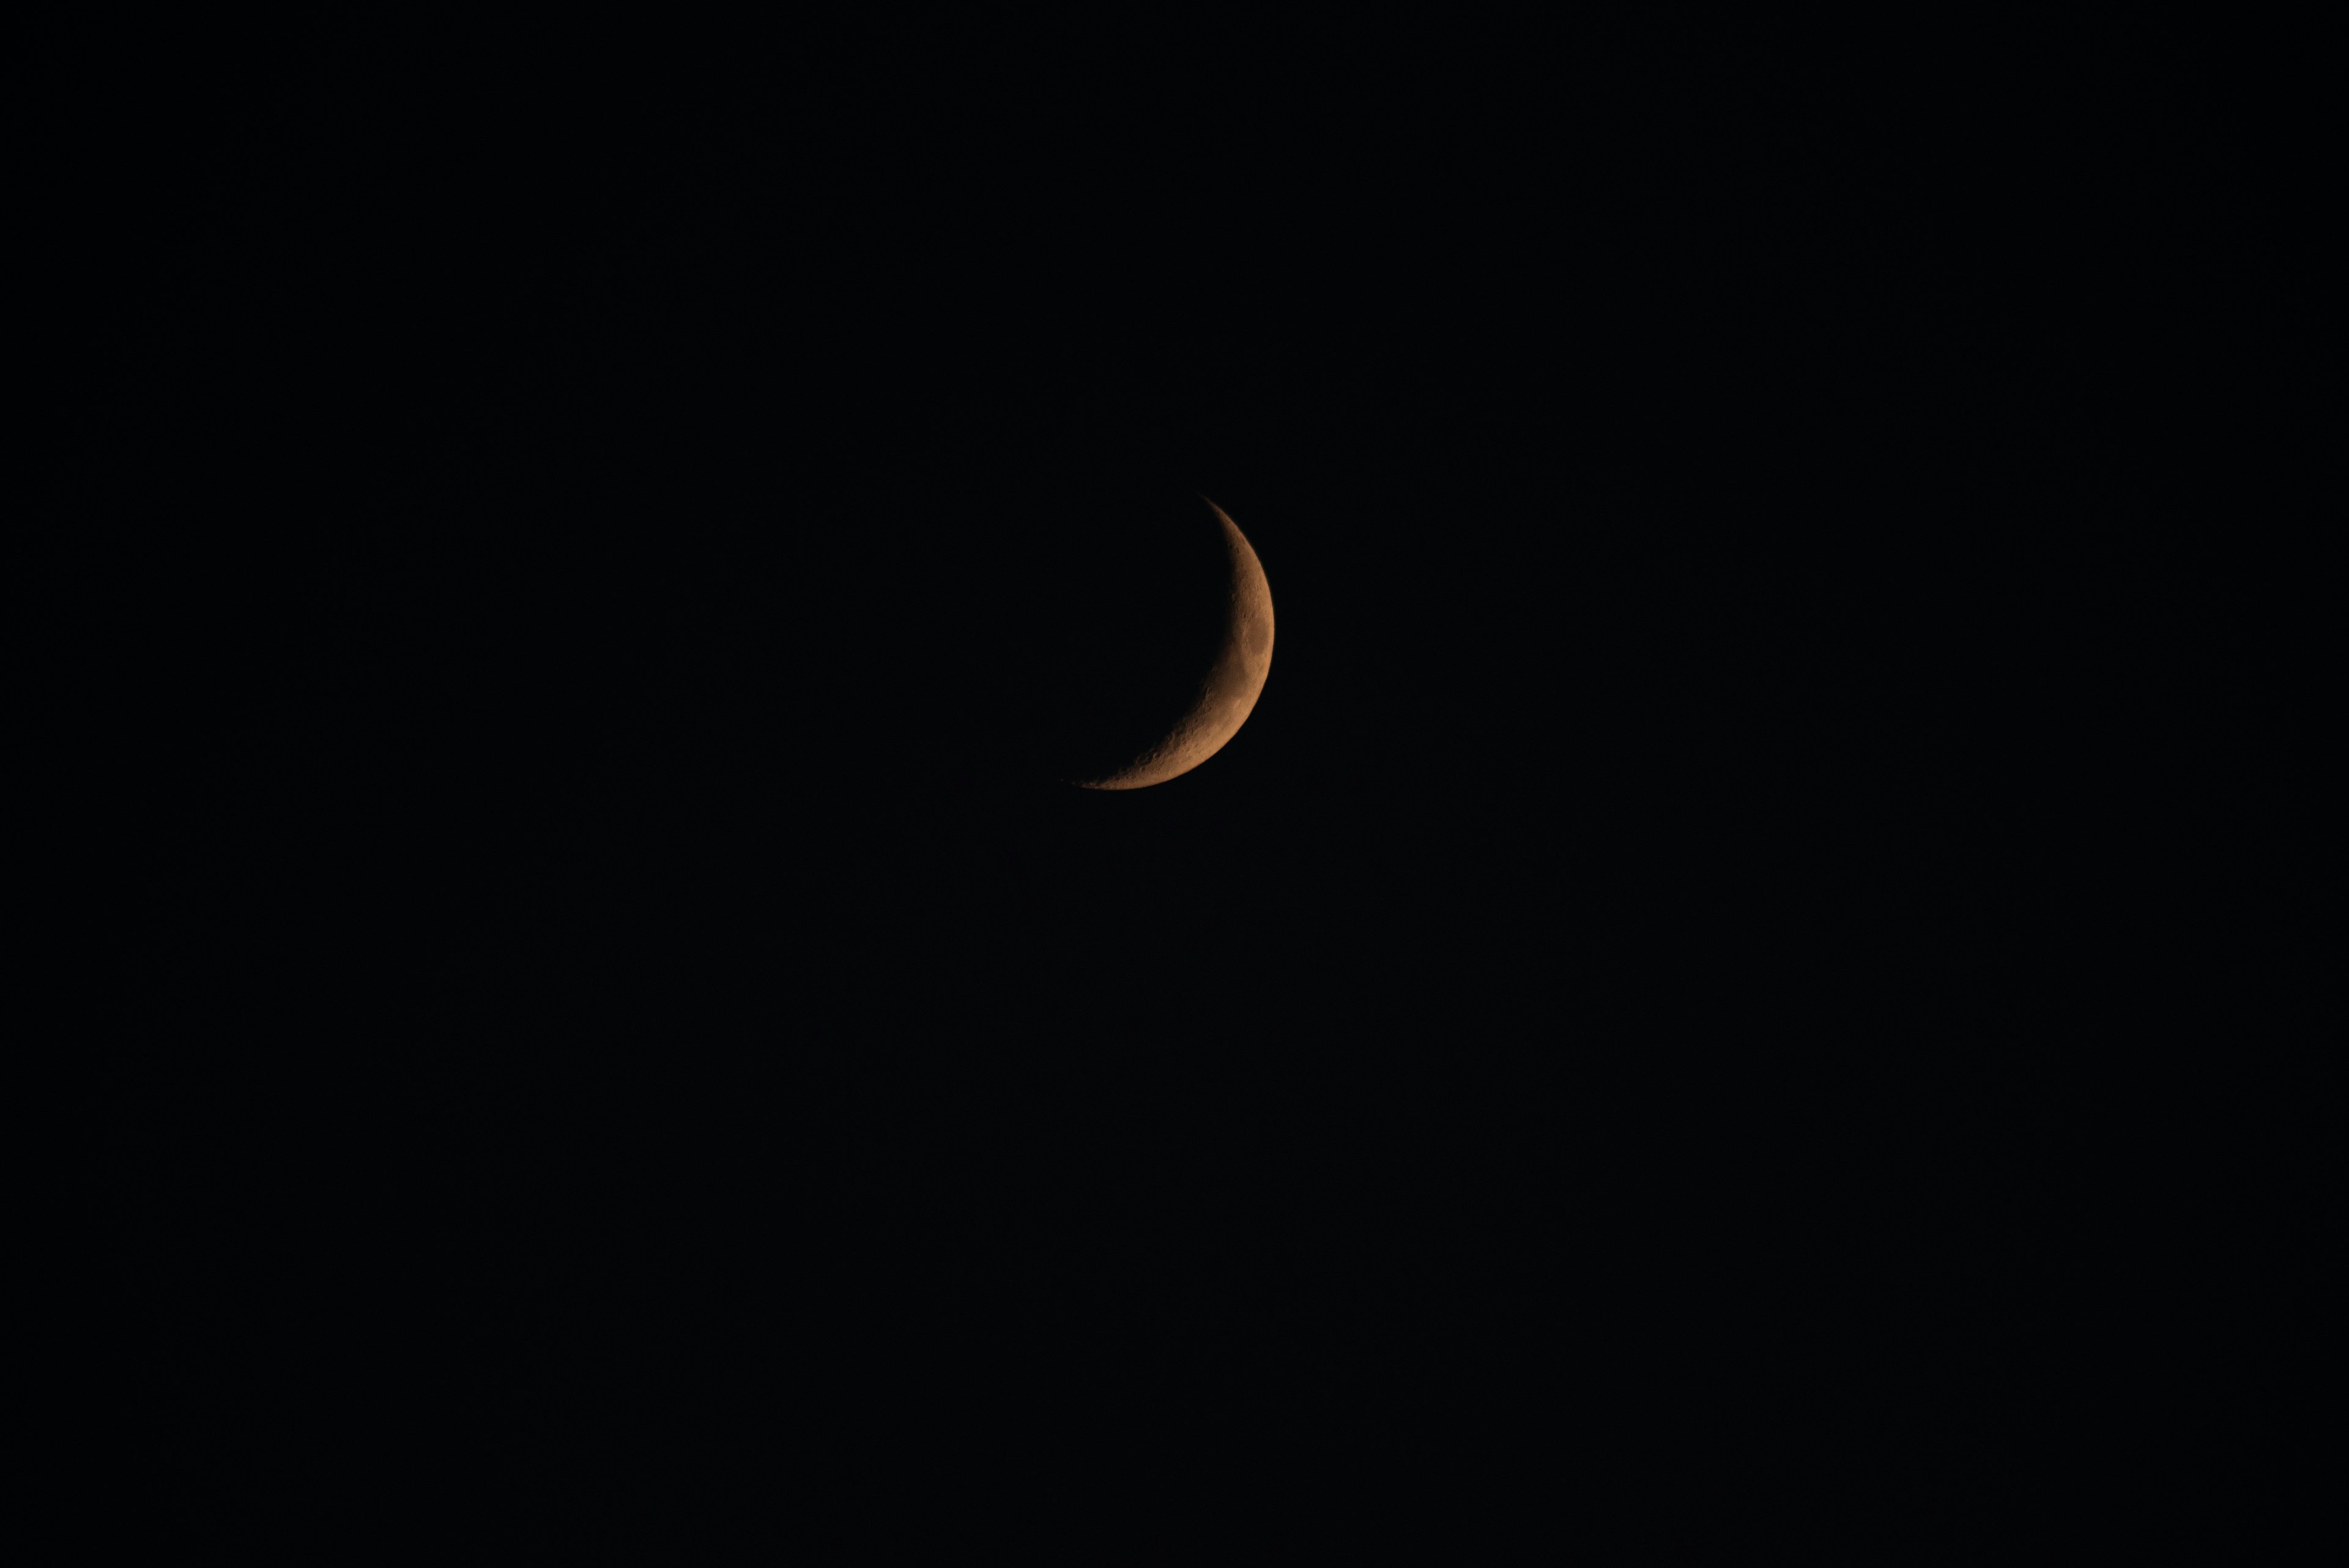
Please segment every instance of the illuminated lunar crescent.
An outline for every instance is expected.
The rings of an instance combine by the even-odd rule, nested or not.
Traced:
[[[1206,503],[1220,524],[1224,556],[1222,615],[1225,627],[1217,651],[1198,685],[1195,700],[1163,735],[1109,773],[1076,782],[1094,790],[1131,790],[1159,784],[1192,770],[1216,753],[1239,731],[1252,712],[1268,675],[1274,636],[1273,607],[1267,580],[1253,547],[1221,508]]]

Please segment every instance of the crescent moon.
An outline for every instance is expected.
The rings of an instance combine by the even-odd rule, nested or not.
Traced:
[[[1217,654],[1200,682],[1195,700],[1164,735],[1115,771],[1104,776],[1077,781],[1084,787],[1100,790],[1131,790],[1163,783],[1197,767],[1225,746],[1250,717],[1268,675],[1274,636],[1273,607],[1267,580],[1253,546],[1224,511],[1210,501],[1206,504],[1220,524],[1225,553],[1224,630]]]

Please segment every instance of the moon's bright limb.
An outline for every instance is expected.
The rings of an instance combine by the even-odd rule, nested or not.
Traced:
[[[1163,737],[1111,774],[1078,782],[1093,790],[1128,790],[1155,784],[1186,773],[1215,754],[1237,733],[1251,714],[1268,675],[1274,635],[1273,607],[1267,580],[1253,547],[1221,508],[1208,503],[1222,529],[1227,568],[1225,576],[1225,634],[1216,658],[1200,682],[1195,701]]]

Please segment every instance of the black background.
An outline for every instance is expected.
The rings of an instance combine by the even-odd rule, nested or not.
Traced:
[[[210,1418],[189,1366],[241,1355],[279,1420],[326,1420],[359,1395],[534,1474],[616,1446],[800,1449],[810,1409],[845,1469],[1140,1422],[1241,1451],[1359,1447],[1431,1459],[1465,1428],[1528,1455],[1599,1450],[1651,1482],[1706,1456],[1831,1467],[1867,1449],[1914,1495],[2049,1465],[2106,1326],[2085,1282],[2118,1241],[2092,1141],[2128,1041],[2097,996],[2128,908],[2168,873],[2141,848],[2197,787],[2178,726],[2209,604],[2199,533],[2254,438],[2220,369],[2261,329],[2244,167],[2208,132],[2211,72],[2189,38],[2043,39],[2024,52],[1755,23],[1462,41],[1365,29],[1321,37],[765,39],[733,66],[570,69],[528,50],[414,77],[371,54],[220,100],[130,161],[129,233],[89,264],[125,309],[88,313],[64,548],[29,607],[84,736],[66,771],[108,809],[122,953],[92,989],[100,1022],[160,1002],[167,1038],[111,1053],[105,1158],[125,1301],[171,1303],[134,1424],[179,1442]],[[1279,618],[1272,674],[1250,723],[1205,767],[1149,791],[1091,794],[1031,776],[1004,720],[1088,585],[1023,542],[1029,493],[1075,469],[1206,493],[1255,544]]]

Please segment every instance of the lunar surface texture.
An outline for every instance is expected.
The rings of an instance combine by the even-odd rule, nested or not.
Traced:
[[[1154,740],[1109,770],[1071,781],[1099,790],[1132,790],[1156,784],[1187,773],[1214,755],[1237,732],[1251,714],[1268,676],[1274,637],[1273,607],[1267,579],[1252,545],[1220,507],[1202,500],[1220,535],[1215,586],[1221,600],[1215,607],[1218,636],[1209,662],[1178,716]]]

